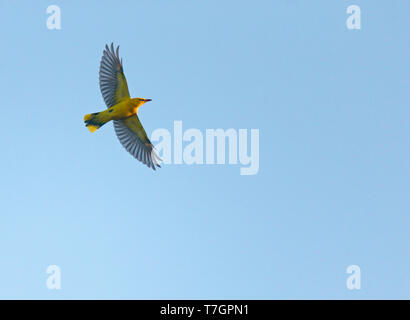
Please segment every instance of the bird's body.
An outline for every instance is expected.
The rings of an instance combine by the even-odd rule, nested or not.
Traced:
[[[142,101],[138,98],[128,98],[109,108],[101,112],[89,114],[87,114],[84,118],[87,128],[92,132],[96,131],[100,127],[106,123],[112,120],[123,120],[137,114],[138,108],[146,101]]]
[[[124,148],[136,158],[148,166],[155,170],[159,165],[159,159],[139,119],[137,114],[139,107],[152,99],[134,98],[130,97],[126,80],[123,70],[122,61],[119,57],[119,46],[115,52],[112,44],[110,49],[107,45],[101,61],[100,70],[100,87],[103,97],[108,108],[104,111],[85,115],[84,120],[88,129],[92,132],[94,132],[109,121],[113,121],[116,134]]]

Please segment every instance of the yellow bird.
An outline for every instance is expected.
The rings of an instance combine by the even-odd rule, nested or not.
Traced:
[[[106,123],[113,120],[115,132],[120,142],[127,151],[137,159],[149,167],[155,170],[161,160],[156,153],[138,117],[137,113],[140,106],[147,102],[151,101],[151,99],[135,98],[131,98],[129,93],[126,79],[124,74],[122,61],[119,57],[119,45],[115,51],[112,43],[110,48],[106,45],[100,64],[99,79],[99,83],[101,92],[108,109],[104,111],[85,115],[84,120],[87,128],[92,132],[94,132]]]

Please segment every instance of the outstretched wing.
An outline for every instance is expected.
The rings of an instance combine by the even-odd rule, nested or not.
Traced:
[[[112,42],[110,49],[106,44],[101,61],[100,65],[99,78],[100,89],[108,109],[109,108],[125,99],[130,98],[126,79],[123,70],[122,59],[119,58],[119,45],[114,51],[114,46]]]
[[[137,159],[146,165],[156,171],[156,167],[160,167],[159,163],[161,160],[155,151],[153,146],[150,141],[137,115],[134,115],[130,117],[122,120],[114,120],[114,127],[118,138],[125,149],[132,155]]]

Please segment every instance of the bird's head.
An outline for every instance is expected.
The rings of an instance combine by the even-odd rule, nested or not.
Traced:
[[[139,107],[145,103],[151,101],[151,99],[137,98],[132,99],[133,101],[137,106],[138,107]]]

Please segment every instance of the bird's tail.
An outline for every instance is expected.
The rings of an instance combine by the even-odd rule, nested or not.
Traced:
[[[111,120],[106,114],[105,112],[101,112],[97,113],[94,113],[85,115],[84,117],[84,121],[86,125],[86,127],[91,131],[89,132],[94,132],[106,123]]]

